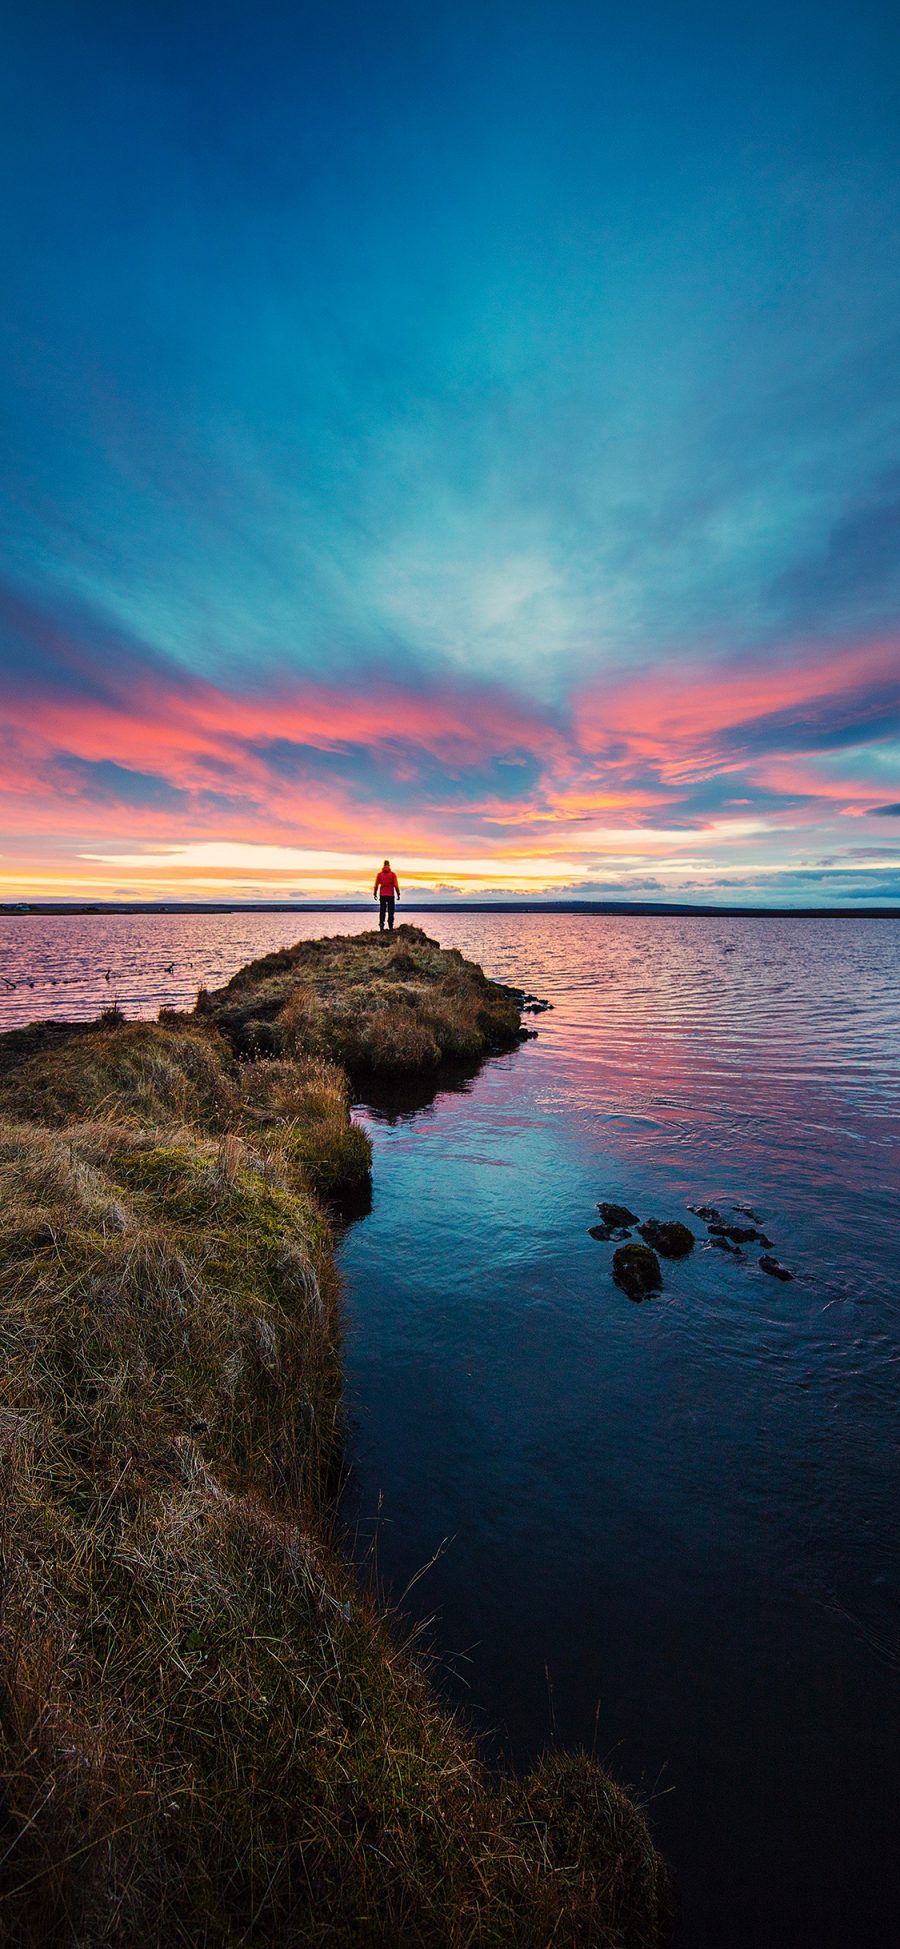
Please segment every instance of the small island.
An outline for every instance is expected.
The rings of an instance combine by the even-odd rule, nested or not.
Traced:
[[[588,1756],[553,1754],[524,1779],[492,1775],[339,1549],[336,1514],[342,1449],[340,1289],[334,1254],[337,1213],[368,1186],[371,1145],[349,1114],[353,1088],[366,1076],[423,1075],[510,1049],[522,1038],[522,995],[405,925],[390,938],[371,933],[306,942],[252,964],[186,1014],[165,1010],[157,1022],[127,1022],[113,1009],[93,1024],[44,1023],[0,1037],[3,1537],[1,1934],[4,1941],[111,1949],[328,1943],[576,1945],[650,1949],[668,1939],[669,1878],[636,1803]]]

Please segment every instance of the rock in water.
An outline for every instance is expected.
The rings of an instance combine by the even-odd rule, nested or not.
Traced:
[[[784,1281],[791,1281],[794,1275],[773,1257],[764,1253],[760,1258],[759,1262],[761,1269],[770,1275]]]
[[[627,1228],[602,1224],[589,1227],[589,1235],[596,1240],[606,1242],[614,1240],[618,1241],[632,1237],[630,1232]]]
[[[707,1227],[711,1235],[718,1235],[738,1244],[758,1242],[769,1248],[774,1243],[766,1234],[754,1227],[740,1226],[724,1222],[710,1222]]]
[[[709,1246],[723,1250],[733,1256],[743,1259],[745,1255],[739,1245],[731,1243],[728,1239],[721,1235],[711,1235],[708,1241]]]
[[[639,1226],[640,1235],[663,1256],[671,1258],[681,1258],[690,1253],[695,1242],[694,1235],[687,1226],[679,1221],[662,1221],[651,1218]]]
[[[638,1223],[637,1215],[624,1205],[602,1201],[597,1206],[605,1225],[613,1227],[627,1227]]]
[[[659,1262],[655,1252],[645,1244],[630,1243],[619,1247],[614,1254],[612,1271],[614,1280],[631,1300],[638,1302],[660,1290],[663,1283]]]

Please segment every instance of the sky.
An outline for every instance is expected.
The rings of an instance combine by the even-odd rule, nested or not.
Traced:
[[[11,0],[0,72],[0,899],[334,900],[364,898],[386,853],[408,894],[437,898],[580,898],[845,905],[900,901],[900,17],[892,0],[756,6],[445,0],[318,4]]]

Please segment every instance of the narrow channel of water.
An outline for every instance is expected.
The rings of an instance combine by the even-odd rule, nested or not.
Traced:
[[[395,1596],[431,1561],[403,1608],[432,1626],[447,1689],[500,1749],[524,1764],[549,1740],[589,1745],[652,1798],[654,1828],[679,1872],[683,1949],[842,1949],[894,1940],[899,1889],[896,1842],[900,1809],[900,1555],[897,1530],[897,1395],[900,1331],[894,1243],[900,1164],[900,930],[894,922],[467,919],[444,925],[440,936],[554,1001],[536,1043],[486,1067],[468,1088],[410,1116],[384,1105],[363,1111],[375,1144],[374,1209],[347,1237],[348,1366],[355,1472],[348,1513]],[[795,1279],[783,1285],[759,1270],[760,1246],[736,1262],[706,1244],[666,1270],[662,1298],[636,1307],[611,1284],[612,1247],[587,1236],[602,1197],[624,1200],[641,1214],[688,1219],[691,1203],[752,1204]]]

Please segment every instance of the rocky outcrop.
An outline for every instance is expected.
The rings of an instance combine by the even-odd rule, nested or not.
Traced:
[[[600,1212],[602,1220],[605,1226],[616,1228],[625,1228],[638,1224],[638,1217],[626,1205],[607,1201],[600,1201],[597,1207]]]
[[[679,1221],[663,1221],[652,1218],[642,1223],[638,1228],[643,1239],[664,1257],[676,1259],[686,1257],[693,1249],[695,1241],[694,1235],[688,1227]]]
[[[613,1257],[613,1279],[632,1301],[641,1301],[662,1289],[661,1271],[656,1253],[646,1244],[631,1243],[619,1247]]]

